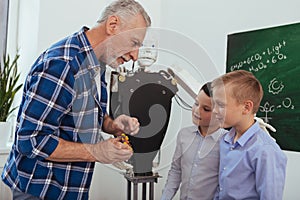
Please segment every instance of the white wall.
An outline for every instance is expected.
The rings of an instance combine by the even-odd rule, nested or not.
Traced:
[[[205,82],[213,77],[225,72],[226,41],[227,35],[231,33],[291,23],[300,22],[300,13],[298,9],[300,5],[299,0],[288,0],[284,1],[274,0],[253,0],[249,1],[229,0],[225,1],[209,0],[189,0],[183,1],[165,0],[161,1],[157,0],[140,0],[152,17],[153,26],[168,29],[175,38],[171,44],[164,44],[168,49],[177,44],[183,45],[187,41],[197,45],[190,49],[177,50],[182,57],[192,59],[192,63],[187,63],[184,59],[176,57],[162,56],[158,62],[168,65],[178,65],[194,72],[197,65],[195,78],[201,83]],[[30,66],[38,55],[53,42],[80,29],[82,25],[92,26],[103,8],[110,0],[101,1],[91,0],[86,1],[74,0],[53,0],[49,1],[27,0],[19,2],[20,6],[19,15],[19,29],[16,35],[12,28],[8,43],[13,45],[8,49],[20,48],[21,59],[19,64],[24,78]],[[98,164],[91,188],[91,199],[126,199],[126,182],[121,174],[110,166]],[[178,129],[191,123],[190,114],[173,103],[170,125],[162,147],[162,164],[156,169],[162,177],[155,186],[155,199],[159,199],[163,187],[166,180],[170,162],[174,149],[176,136]],[[297,184],[300,177],[298,171],[300,164],[300,153],[286,152],[288,159],[287,175],[284,199],[289,200],[297,199]],[[195,49],[202,54],[199,58],[193,56]],[[180,91],[180,95],[186,97],[184,92]],[[176,37],[181,38],[176,41]],[[211,71],[216,72],[212,75]],[[212,61],[214,65],[210,66]]]
[[[9,1],[7,0],[1,0],[0,3],[0,15],[1,19],[0,24],[0,52],[1,58],[0,56],[1,65],[2,67],[3,58],[3,54],[6,53],[7,39],[7,34],[8,22],[7,24],[8,15]]]
[[[257,29],[291,23],[300,22],[300,13],[297,11],[300,4],[299,0],[289,0],[285,1],[273,0],[253,0],[249,1],[231,0],[226,1],[212,0],[189,0],[185,1],[163,0],[162,7],[161,27],[172,29],[180,32],[190,37],[196,41],[206,50],[208,54],[215,64],[217,69],[223,73],[225,72],[227,35],[231,33]],[[298,181],[300,180],[300,174],[297,169],[300,167],[300,154],[296,152],[285,152],[288,157],[287,175],[284,196],[284,200],[293,200],[300,199],[297,190]]]

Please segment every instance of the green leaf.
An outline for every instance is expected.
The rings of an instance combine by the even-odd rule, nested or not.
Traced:
[[[18,81],[20,77],[20,75],[18,72],[18,67],[17,62],[19,58],[20,55],[17,54],[11,62],[10,56],[9,55],[5,56],[4,54],[3,59],[3,63],[0,63],[0,121],[6,121],[8,117],[17,107],[11,108],[14,98],[17,92],[22,88],[23,84],[18,84]]]

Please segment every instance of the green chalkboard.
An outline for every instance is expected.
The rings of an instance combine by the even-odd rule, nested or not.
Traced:
[[[264,119],[264,121],[272,125],[277,131],[274,133],[270,131],[271,135],[275,138],[280,147],[285,150],[300,151],[300,22],[293,24],[279,26],[256,30],[231,34],[227,38],[227,53],[226,72],[241,69],[251,71],[260,81],[264,89],[264,97],[261,103],[259,111],[256,116]]]

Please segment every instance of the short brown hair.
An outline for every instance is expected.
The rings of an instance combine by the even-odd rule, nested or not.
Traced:
[[[237,70],[225,74],[215,79],[212,83],[212,88],[222,86],[228,85],[230,84],[232,86],[232,90],[230,95],[237,100],[238,103],[243,103],[243,101],[247,100],[251,100],[253,103],[253,113],[256,113],[258,111],[263,95],[263,89],[260,82],[259,81],[252,73],[244,70]]]

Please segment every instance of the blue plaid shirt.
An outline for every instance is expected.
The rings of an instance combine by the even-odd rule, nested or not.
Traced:
[[[90,143],[95,143],[99,141],[99,132],[102,126],[103,118],[106,112],[107,95],[105,77],[105,65],[100,64],[96,57],[92,48],[85,34],[87,28],[83,27],[80,31],[66,38],[55,44],[47,50],[37,59],[27,77],[24,87],[23,96],[18,115],[15,140],[7,162],[2,173],[2,178],[5,183],[13,189],[17,189],[23,192],[46,199],[88,199],[88,194],[95,163],[85,162],[55,162],[47,161],[46,158],[54,151],[58,144],[58,139],[61,138],[68,141]],[[101,95],[97,93],[97,88],[95,82],[97,71],[101,73]]]

